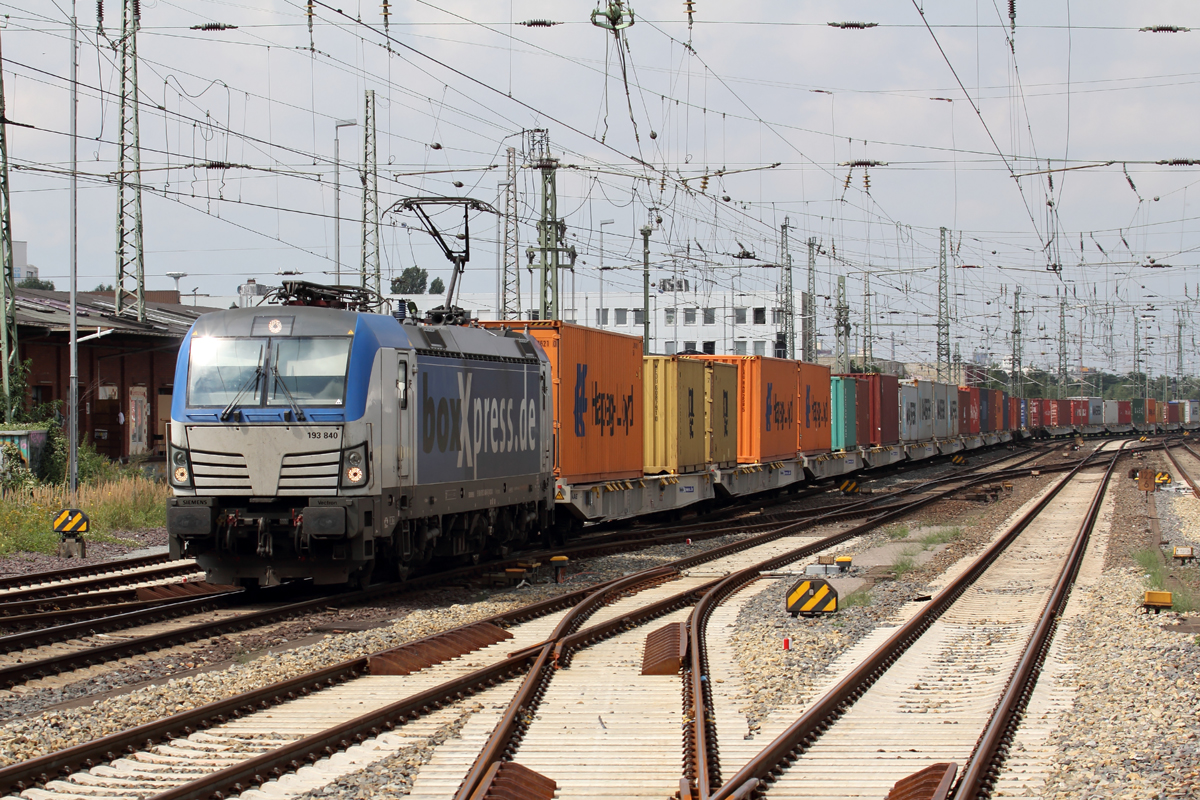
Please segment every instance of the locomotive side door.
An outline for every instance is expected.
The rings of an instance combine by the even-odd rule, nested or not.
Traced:
[[[415,404],[412,399],[413,380],[412,376],[415,369],[415,353],[400,351],[397,355],[397,363],[395,389],[395,397],[397,417],[397,435],[396,439],[398,471],[401,485],[407,485],[411,483],[410,477],[413,471],[412,466],[415,455],[412,447],[413,425]]]

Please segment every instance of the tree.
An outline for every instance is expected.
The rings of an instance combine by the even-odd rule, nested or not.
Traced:
[[[101,283],[92,292],[99,293],[114,292],[115,290],[113,285],[109,284],[105,284]]]
[[[428,275],[427,271],[416,266],[412,266],[404,270],[401,276],[391,279],[391,293],[396,294],[424,294],[426,291]]]
[[[41,280],[34,276],[30,276],[17,283],[18,288],[53,291],[55,288],[53,281]]]
[[[429,287],[429,294],[441,294],[445,292],[445,287],[441,277],[435,277]]]

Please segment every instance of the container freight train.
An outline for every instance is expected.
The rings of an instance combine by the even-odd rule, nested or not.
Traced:
[[[491,556],[596,522],[670,512],[889,464],[982,447],[1020,436],[1025,407],[1000,392],[897,379],[886,375],[831,375],[828,368],[769,357],[643,356],[640,338],[558,322],[429,325],[343,306],[335,297],[299,292],[288,303],[210,313],[198,318],[179,353],[168,440],[170,497],[167,518],[171,555],[195,558],[213,582],[262,587],[305,577],[319,584],[356,584],[404,576],[433,562],[456,563]]]
[[[1076,397],[1063,400],[1039,399],[1022,400],[1023,427],[1036,437],[1053,437],[1079,434],[1088,435],[1139,432],[1147,433],[1200,429],[1200,401],[1184,400],[1164,402],[1149,398],[1138,398],[1122,401],[1090,397]]]

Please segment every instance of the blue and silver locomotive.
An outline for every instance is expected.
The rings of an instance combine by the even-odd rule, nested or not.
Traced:
[[[540,346],[525,333],[457,325],[422,325],[384,314],[334,307],[346,304],[304,292],[287,296],[292,303],[222,311],[199,316],[183,343],[177,363],[167,464],[173,494],[166,511],[171,555],[195,558],[213,582],[261,587],[306,577],[318,584],[366,584],[370,579],[399,577],[434,560],[469,560],[531,541],[551,526],[554,501],[550,364]]]

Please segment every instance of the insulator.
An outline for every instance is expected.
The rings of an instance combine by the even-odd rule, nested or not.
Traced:
[[[1191,28],[1173,25],[1156,25],[1152,26],[1147,26],[1139,29],[1140,32],[1156,32],[1154,33],[1165,32],[1173,33],[1182,32],[1189,32]]]
[[[1015,26],[1016,6],[1016,0],[1008,0],[1008,12],[1011,24]]]
[[[847,173],[844,183],[844,190],[848,189],[852,178],[852,170]]]
[[[872,23],[856,21],[852,21],[848,22],[829,22],[828,25],[832,27],[844,29],[864,29],[876,27],[878,23]]]
[[[383,0],[382,5],[382,15],[386,20],[391,14],[389,5],[388,0]]]
[[[869,193],[870,189],[870,182],[869,173],[864,172],[864,191]]]
[[[313,0],[308,0],[307,7],[306,16],[310,17],[314,17],[314,4]]]
[[[666,179],[665,173],[660,178],[660,184],[659,189],[660,193],[665,191]]]
[[[133,18],[136,20],[140,20],[140,0],[133,0],[132,4],[132,8]]]
[[[706,192],[708,185],[709,181],[709,177],[710,176],[706,175],[702,177],[701,184],[701,193]]]
[[[239,26],[221,23],[210,22],[191,26],[191,30],[210,31],[236,30]]]
[[[537,27],[551,27],[563,24],[563,23],[546,19],[533,19],[517,23],[523,26],[532,28]]]

